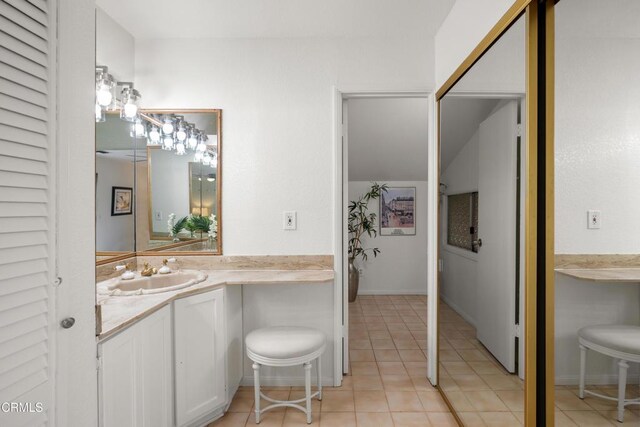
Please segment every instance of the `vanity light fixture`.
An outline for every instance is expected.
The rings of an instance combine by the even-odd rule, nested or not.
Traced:
[[[187,129],[186,124],[183,119],[178,118],[177,120],[177,124],[176,139],[181,142],[185,141],[187,137]]]
[[[105,109],[103,109],[96,101],[95,108],[95,116],[96,122],[105,122],[106,120],[106,114]]]
[[[174,126],[173,121],[170,116],[166,116],[163,121],[162,130],[162,131],[165,135],[170,134],[172,134],[174,130]]]
[[[186,151],[184,142],[179,141],[175,144],[176,154],[177,155],[182,155],[186,154]]]
[[[108,73],[108,67],[104,66],[95,66],[96,80],[96,104],[105,109],[111,107],[114,99],[113,92],[116,86],[116,82],[112,75]]]
[[[202,164],[206,166],[210,165],[211,161],[211,157],[208,152],[205,152],[202,159]]]
[[[194,150],[195,150],[198,144],[198,133],[197,128],[196,130],[194,126],[189,129],[189,133],[187,141],[187,145],[189,149]]]
[[[162,148],[165,150],[172,150],[174,147],[174,139],[172,134],[165,134],[163,137],[163,144]]]
[[[131,137],[138,138],[146,138],[147,136],[147,130],[146,125],[140,117],[139,117],[135,119],[135,121],[131,126],[131,131],[130,133]]]

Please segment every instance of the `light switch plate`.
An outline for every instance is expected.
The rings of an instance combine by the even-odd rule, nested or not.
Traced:
[[[283,229],[286,230],[296,230],[297,228],[297,215],[296,211],[284,211],[283,214]]]
[[[155,211],[154,214],[154,220],[159,221],[163,220],[162,219],[162,212],[160,211]]]
[[[588,210],[588,223],[587,228],[590,229],[600,229],[601,227],[601,211],[597,210]]]

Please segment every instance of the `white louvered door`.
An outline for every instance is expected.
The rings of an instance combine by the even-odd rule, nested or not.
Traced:
[[[55,149],[53,124],[55,100],[53,94],[54,90],[55,44],[50,41],[55,35],[55,3],[43,0],[1,0],[0,5],[0,405],[0,426],[35,426],[48,424],[52,417],[53,386],[51,337],[55,332],[52,316],[55,236],[54,206],[52,193]],[[4,402],[13,402],[22,405],[10,407]]]

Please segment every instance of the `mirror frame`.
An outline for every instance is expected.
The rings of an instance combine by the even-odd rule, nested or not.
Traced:
[[[527,141],[526,156],[525,229],[524,339],[525,343],[524,417],[526,426],[554,425],[554,303],[554,129],[553,125],[554,109],[554,0],[516,0],[507,11],[439,89],[436,93],[437,126],[436,151],[438,155],[436,176],[441,177],[440,162],[441,139],[440,126],[441,100],[453,87],[513,24],[521,17],[525,16],[526,32],[526,100],[527,110],[526,137]],[[441,215],[440,202],[438,197],[436,237],[437,241],[437,259],[441,259]],[[439,295],[436,296],[436,359],[439,355]],[[463,424],[453,406],[440,386],[435,385],[458,423]],[[439,377],[440,362],[436,360],[436,385]],[[438,268],[436,284],[439,293],[441,274]]]
[[[179,256],[219,256],[223,254],[222,231],[222,153],[222,109],[174,109],[165,108],[161,109],[141,109],[140,112],[150,114],[175,114],[198,113],[217,113],[217,166],[216,189],[216,203],[218,207],[217,218],[218,225],[217,242],[217,247],[215,251],[177,251],[172,249],[189,244],[189,242],[172,244],[151,249],[144,251],[123,252],[111,257],[107,257],[113,254],[109,252],[100,252],[96,251],[96,256],[104,256],[109,258],[104,258],[96,261],[96,266],[103,265],[123,260],[137,256],[160,256],[164,257]],[[115,110],[113,114],[119,114],[119,110]],[[150,188],[146,189],[149,193]]]

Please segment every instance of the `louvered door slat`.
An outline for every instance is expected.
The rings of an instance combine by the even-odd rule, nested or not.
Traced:
[[[0,202],[0,217],[45,217],[47,214],[46,207],[40,204],[34,203],[8,203]],[[4,245],[8,244],[13,245],[19,243],[18,239],[10,243],[4,242],[5,238],[3,235],[3,240],[0,244],[0,248],[5,247]]]
[[[25,116],[37,119],[42,121],[46,121],[47,117],[47,112],[46,108],[38,106],[28,102],[0,93],[0,105],[11,105],[13,112],[21,114]]]
[[[22,322],[15,327],[4,331],[0,331],[0,359],[14,354],[24,348],[35,345],[41,342],[45,342],[47,337],[46,329],[47,323],[47,318],[43,315],[35,316]]]
[[[47,91],[47,82],[32,75],[22,72],[22,71],[8,65],[3,62],[3,58],[0,58],[0,76],[4,79],[23,86],[46,95]]]
[[[26,116],[15,112],[0,108],[0,123],[12,126],[37,132],[46,135],[47,131],[47,127],[45,121]]]
[[[7,218],[0,218],[0,233],[12,233],[28,231],[40,231],[48,229],[48,224],[46,218],[39,217],[25,218],[20,218],[11,217]]]
[[[41,9],[26,1],[22,0],[4,0],[4,1],[30,18],[36,21],[46,28],[48,25],[47,18],[46,9]]]
[[[48,153],[45,149],[28,145],[5,140],[1,139],[4,135],[0,136],[0,153],[5,156],[29,160],[35,160],[41,162],[46,162]]]
[[[29,88],[29,87],[4,79],[0,78],[0,93],[28,102],[41,107],[46,108],[47,106],[47,99],[46,94]]]
[[[46,139],[46,135],[44,135],[27,130],[0,124],[0,136],[4,141],[20,143],[19,144],[42,148],[47,148]],[[4,153],[1,150],[0,153]]]
[[[55,106],[50,91],[56,88],[52,72],[55,65],[55,43],[50,40],[51,35],[55,36],[55,9],[45,0],[0,0],[0,402],[43,401],[45,411],[40,414],[19,415],[0,413],[0,426],[43,425],[54,420],[48,420],[54,387],[50,375],[50,352],[49,345],[51,290],[54,241],[54,219],[51,214],[50,204],[52,185],[56,180],[51,175],[51,161],[55,152],[54,135],[50,134],[50,122]]]
[[[48,60],[46,54],[36,49],[24,42],[18,39],[16,39],[1,31],[0,32],[0,45],[8,50],[28,59],[37,64],[46,68]]]
[[[0,280],[0,297],[4,297],[13,293],[31,289],[35,287],[39,287],[46,286],[47,282],[47,278],[45,274],[41,273],[35,273],[33,274],[25,275],[18,278],[14,278],[9,280]],[[33,235],[38,233],[29,233]]]

